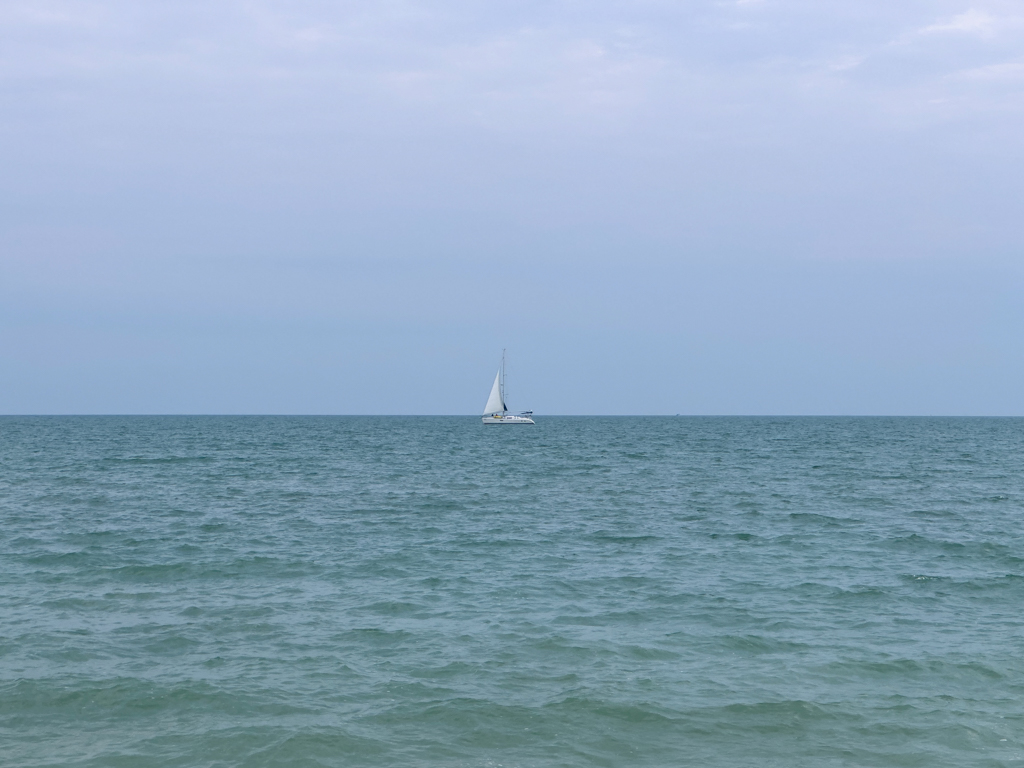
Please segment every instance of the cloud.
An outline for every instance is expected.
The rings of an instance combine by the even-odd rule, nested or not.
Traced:
[[[993,35],[998,27],[998,21],[996,17],[984,11],[976,9],[970,9],[945,21],[934,23],[925,27],[920,30],[921,34],[958,33],[974,34],[985,37]]]
[[[839,72],[852,70],[861,65],[866,59],[866,55],[847,55],[832,61],[828,66],[828,70]]]
[[[968,80],[998,82],[1007,81],[1019,81],[1024,80],[1024,62],[1019,60],[989,65],[961,71],[955,74],[958,78]]]

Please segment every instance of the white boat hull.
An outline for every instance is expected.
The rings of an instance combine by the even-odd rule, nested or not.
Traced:
[[[532,418],[527,416],[494,414],[482,417],[483,424],[535,424]]]

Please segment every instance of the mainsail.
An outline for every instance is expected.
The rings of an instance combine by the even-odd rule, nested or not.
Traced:
[[[484,415],[503,412],[506,410],[503,401],[501,389],[501,370],[499,369],[495,379],[484,411]]]

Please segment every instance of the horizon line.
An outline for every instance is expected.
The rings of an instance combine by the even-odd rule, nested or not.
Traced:
[[[126,413],[105,412],[100,413],[12,413],[0,414],[0,418],[59,418],[64,417],[87,418],[93,417],[142,418],[193,418],[197,417],[220,418],[240,417],[245,418],[482,418],[481,414],[404,414],[374,413],[167,413],[154,412]],[[1024,418],[1024,414],[858,414],[824,413],[796,414],[780,413],[695,414],[689,413],[663,414],[638,414],[540,414],[540,419],[549,418]]]

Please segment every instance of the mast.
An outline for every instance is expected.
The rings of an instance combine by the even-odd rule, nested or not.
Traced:
[[[502,373],[501,378],[501,391],[502,407],[504,412],[507,412],[506,398],[505,393],[506,363],[506,350],[504,347],[503,350],[501,368]]]

